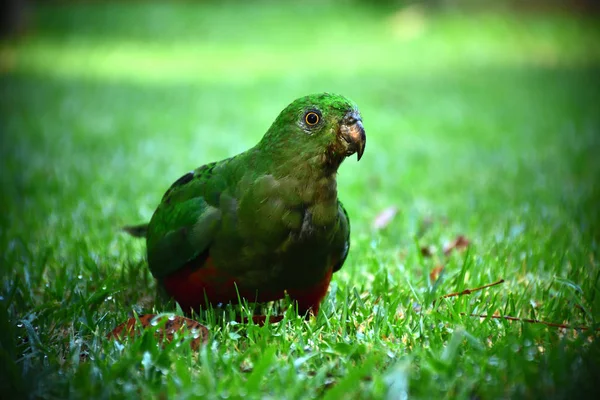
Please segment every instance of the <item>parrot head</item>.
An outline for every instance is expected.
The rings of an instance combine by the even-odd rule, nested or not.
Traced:
[[[366,137],[361,117],[357,107],[352,101],[340,95],[323,93],[305,96],[295,100],[281,112],[261,142],[262,147],[272,151],[274,155],[281,152],[287,153],[288,157],[292,154],[294,159],[303,158],[308,161],[322,163],[336,170],[346,157],[356,154],[359,161],[365,149]]]

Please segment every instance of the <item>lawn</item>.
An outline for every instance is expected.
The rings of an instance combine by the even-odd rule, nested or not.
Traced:
[[[407,398],[583,398],[600,385],[600,260],[600,81],[599,17],[552,11],[534,12],[431,10],[416,7],[368,9],[350,2],[264,3],[215,3],[47,4],[33,8],[33,23],[22,38],[0,41],[0,208],[0,378],[2,397],[67,398]],[[176,341],[161,348],[150,331],[122,344],[106,339],[107,332],[136,313],[177,312],[176,306],[154,301],[156,285],[147,269],[144,243],[118,231],[122,225],[147,221],[169,185],[187,171],[205,163],[230,156],[255,145],[282,108],[298,96],[321,91],[339,92],[355,100],[362,113],[368,141],[363,160],[348,159],[339,170],[338,190],[352,221],[352,248],[344,268],[336,274],[318,317],[307,321],[289,311],[282,322],[263,326],[235,322],[234,310],[209,310],[194,317],[210,329],[210,342],[197,353]],[[445,256],[443,248],[462,234],[470,244]],[[505,283],[472,293],[441,299],[443,295],[500,281]],[[374,220],[392,206],[398,213],[382,226],[374,227]],[[521,320],[537,320],[570,326],[556,327]]]

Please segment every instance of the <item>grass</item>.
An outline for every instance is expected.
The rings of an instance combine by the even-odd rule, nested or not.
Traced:
[[[430,12],[417,8],[375,10],[326,2],[317,8],[296,4],[235,5],[223,3],[41,5],[34,8],[35,25],[24,38],[0,43],[1,186],[0,255],[2,270],[0,294],[1,392],[37,398],[156,398],[468,398],[566,398],[590,395],[599,382],[600,356],[597,332],[600,316],[598,179],[599,175],[600,31],[595,17],[553,13],[537,14]],[[104,336],[131,315],[153,311],[155,284],[146,268],[144,243],[118,233],[118,226],[148,220],[169,183],[194,167],[252,147],[286,103],[299,96],[323,90],[343,93],[359,103],[369,140],[362,162],[346,161],[339,173],[339,193],[352,218],[352,248],[345,267],[336,275],[319,317],[308,322],[288,311],[283,322],[262,327],[231,322],[230,311],[206,311],[197,318],[211,330],[211,343],[198,353],[175,343],[159,348],[151,331],[121,346]],[[591,327],[587,330],[558,329],[536,324],[469,317],[469,313],[504,315]],[[442,246],[461,233],[472,242],[467,251],[443,257]],[[435,301],[441,295],[487,284],[504,277],[505,284],[469,295]],[[400,211],[384,230],[372,229],[372,220],[389,205]],[[432,283],[429,273],[440,263],[445,266],[438,280]],[[433,257],[422,257],[421,246],[434,246]],[[175,311],[173,304],[158,304],[156,311]]]

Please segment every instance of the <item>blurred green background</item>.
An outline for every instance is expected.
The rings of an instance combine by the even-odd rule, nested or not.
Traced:
[[[2,263],[2,301],[10,324],[3,343],[15,353],[14,376],[41,368],[50,377],[31,390],[39,394],[49,387],[62,394],[70,373],[56,379],[61,337],[59,327],[70,327],[73,337],[97,337],[135,310],[144,311],[143,297],[152,293],[153,283],[145,269],[143,244],[116,233],[120,225],[148,221],[166,188],[187,170],[246,150],[258,141],[282,108],[298,96],[321,91],[337,92],[353,99],[361,109],[369,143],[360,164],[350,158],[339,170],[339,194],[349,212],[353,228],[353,251],[334,284],[331,309],[337,309],[345,291],[357,289],[373,303],[378,295],[409,305],[419,293],[446,292],[488,283],[502,277],[508,279],[490,314],[512,301],[511,312],[548,320],[593,326],[599,317],[598,272],[600,145],[600,23],[593,2],[411,2],[326,1],[80,2],[30,2],[14,11],[13,24],[0,43],[0,255]],[[530,369],[513,366],[512,372],[492,370],[484,394],[526,396],[531,387],[543,384]],[[442,260],[441,247],[459,234],[465,234],[473,246],[468,258],[448,259],[445,274],[434,289],[428,272]],[[412,376],[411,387],[425,398],[455,386],[473,387],[460,378],[430,381]],[[32,349],[11,333],[23,318],[39,328],[41,346]],[[373,229],[373,218],[390,205],[400,210],[384,230]],[[88,296],[96,291],[112,296],[88,314]],[[561,394],[560,375],[550,368],[548,385]],[[438,250],[433,260],[424,260],[418,247],[432,245]],[[558,369],[572,365],[557,356],[548,363]],[[441,353],[449,338],[441,334],[437,345]],[[547,350],[556,336],[539,339]],[[389,352],[406,353],[403,342]],[[515,356],[496,349],[499,358]],[[415,349],[412,357],[426,357]]]
[[[341,171],[342,195],[346,187],[363,195],[346,198],[364,217],[389,203],[461,215],[474,210],[478,202],[493,203],[508,213],[514,206],[553,207],[554,200],[580,202],[590,195],[595,168],[597,113],[598,24],[596,16],[568,12],[560,8],[473,10],[449,6],[427,7],[419,3],[403,7],[398,2],[381,2],[378,8],[359,1],[299,2],[225,2],[134,3],[68,2],[29,4],[29,24],[17,39],[4,41],[1,52],[4,169],[2,186],[17,196],[44,192],[55,213],[83,202],[103,213],[92,224],[148,219],[163,189],[184,171],[211,160],[223,158],[248,148],[258,140],[280,110],[294,98],[323,90],[342,93],[359,103],[369,134],[368,157],[359,165],[349,161]],[[473,215],[476,225],[484,226],[499,215]],[[23,219],[16,212],[3,218]]]

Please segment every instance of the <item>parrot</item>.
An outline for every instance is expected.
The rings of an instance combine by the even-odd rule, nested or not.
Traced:
[[[316,316],[334,273],[340,270],[348,255],[350,247],[350,223],[347,211],[338,198],[336,177],[338,169],[346,157],[356,154],[359,162],[365,149],[366,137],[361,115],[355,103],[340,94],[319,93],[298,98],[284,108],[256,146],[230,158],[206,164],[180,177],[168,188],[149,223],[123,228],[133,236],[145,237],[148,267],[161,288],[185,310],[197,310],[205,306],[219,306],[245,299],[250,302],[262,303],[279,300],[288,295],[297,307],[298,314]]]

